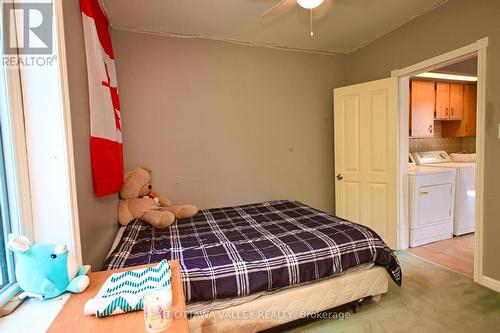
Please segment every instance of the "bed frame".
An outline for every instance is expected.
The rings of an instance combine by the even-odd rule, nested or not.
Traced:
[[[285,289],[272,294],[266,295],[245,303],[214,311],[202,316],[195,316],[189,319],[190,333],[211,333],[234,332],[243,333],[260,331],[284,324],[299,319],[358,300],[373,296],[375,301],[380,300],[380,295],[388,291],[388,274],[385,268],[379,267],[372,268],[358,271],[292,288]]]

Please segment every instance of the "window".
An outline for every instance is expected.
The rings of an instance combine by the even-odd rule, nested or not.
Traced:
[[[2,51],[0,55],[2,62],[0,66],[0,306],[7,302],[19,289],[15,280],[14,263],[14,254],[5,247],[10,232],[31,235],[31,229],[27,228],[22,224],[30,220],[27,214],[29,203],[25,198],[29,198],[29,190],[27,170],[26,145],[25,141],[21,95],[21,89],[19,68],[13,67],[8,67],[4,60],[6,55],[4,48],[3,16],[4,1],[2,0],[0,8],[0,46]]]
[[[1,51],[0,76],[0,306],[12,297],[18,289],[14,273],[15,257],[5,246],[9,232],[25,235],[32,241],[43,243],[58,243],[67,244],[80,258],[76,201],[73,200],[75,191],[74,171],[70,169],[70,161],[72,157],[71,144],[65,140],[72,137],[70,125],[69,110],[63,106],[62,101],[67,99],[67,89],[63,99],[61,89],[62,85],[60,59],[57,46],[63,41],[62,34],[55,40],[56,27],[62,25],[62,17],[56,25],[53,4],[57,3],[57,15],[62,15],[61,2],[18,1],[0,0],[0,47]],[[43,27],[33,32],[27,18],[32,16],[40,18],[41,13]],[[59,209],[48,209],[55,201],[59,202]],[[38,39],[25,37],[30,35],[35,34]],[[68,206],[60,204],[68,201]],[[47,195],[49,185],[51,193]]]
[[[10,217],[8,205],[7,188],[3,148],[3,141],[1,137],[2,133],[0,128],[0,232],[0,294],[7,290],[14,282],[13,265],[13,254],[6,249],[7,236],[10,232]]]
[[[11,140],[4,140],[5,117],[0,117],[0,203],[0,306],[7,302],[18,290],[15,280],[14,267],[14,254],[6,248],[6,244],[8,235],[12,230],[11,216],[9,207],[8,184],[6,173],[6,163],[4,143]],[[3,74],[1,78],[0,91],[0,111],[3,113],[7,111],[6,97],[8,96]],[[5,73],[2,70],[0,73]]]

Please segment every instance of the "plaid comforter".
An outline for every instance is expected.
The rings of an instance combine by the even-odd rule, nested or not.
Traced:
[[[366,227],[335,217],[294,201],[274,201],[248,205],[202,210],[193,218],[179,220],[167,229],[157,229],[140,220],[135,220],[128,225],[119,244],[105,262],[105,270],[158,262],[165,258],[180,260],[181,272],[187,302],[208,301],[221,298],[242,296],[261,291],[268,291],[329,277],[361,264],[371,263],[386,267],[390,277],[401,286],[401,270],[395,254],[386,245],[375,232]]]

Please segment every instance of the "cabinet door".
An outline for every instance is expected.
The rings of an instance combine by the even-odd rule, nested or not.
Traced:
[[[442,137],[468,137],[476,135],[476,89],[476,84],[463,84],[463,112],[461,121],[450,121],[442,122]]]
[[[441,134],[443,138],[464,137],[465,135],[465,129],[469,126],[465,126],[463,120],[459,122],[457,121],[450,121],[442,122]]]
[[[463,84],[457,83],[453,83],[449,85],[449,91],[450,95],[449,100],[449,120],[460,120],[462,119],[464,99],[463,92]]]
[[[411,137],[430,137],[434,136],[434,121],[435,99],[435,85],[433,82],[421,81],[412,81],[411,86]]]
[[[477,96],[477,88],[475,84],[464,84],[464,108],[462,122],[463,132],[463,136],[476,136],[476,116],[477,104],[476,100]]]
[[[436,119],[448,119],[449,117],[450,94],[450,83],[445,83],[437,82],[436,85]]]
[[[452,190],[452,186],[449,182],[445,184],[419,187],[418,211],[419,217],[417,223],[418,226],[425,226],[434,224],[445,221],[451,218],[452,207],[453,203]]]

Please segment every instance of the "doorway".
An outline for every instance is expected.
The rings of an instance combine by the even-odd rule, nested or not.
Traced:
[[[393,71],[392,76],[399,78],[399,122],[398,145],[399,156],[398,171],[398,247],[473,278],[478,283],[482,283],[482,215],[484,143],[484,109],[485,71],[487,39],[482,39],[473,44],[400,70]],[[465,176],[471,170],[462,168],[467,163],[473,166],[473,180]],[[467,221],[469,225],[460,231],[459,221]],[[473,209],[468,215],[463,215],[465,206]],[[469,198],[468,203],[462,204],[461,194]],[[471,188],[466,188],[462,178],[468,179]],[[449,153],[467,153],[453,155]]]

